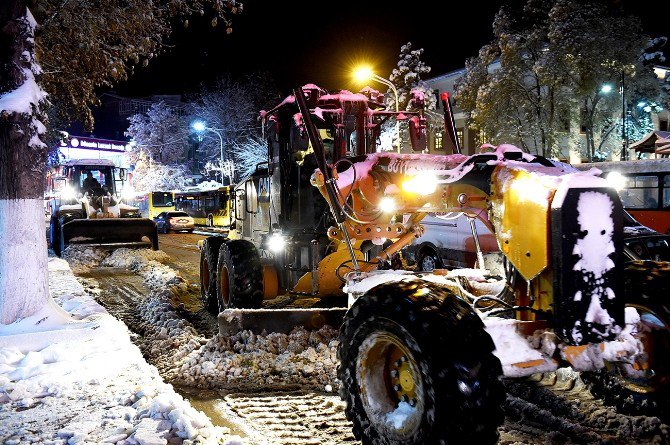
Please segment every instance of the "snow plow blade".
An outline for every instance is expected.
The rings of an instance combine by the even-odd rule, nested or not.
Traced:
[[[61,236],[63,250],[68,244],[80,244],[121,247],[138,246],[150,248],[158,251],[158,234],[155,222],[145,218],[106,218],[104,219],[76,219],[63,224]]]
[[[309,308],[307,309],[227,309],[218,314],[219,333],[223,335],[233,335],[242,330],[249,330],[257,334],[264,332],[290,333],[296,327],[301,326],[308,330],[317,330],[326,325],[338,328],[342,324],[347,308]]]

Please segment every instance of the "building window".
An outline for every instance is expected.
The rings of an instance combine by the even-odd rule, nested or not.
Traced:
[[[460,147],[463,148],[464,146],[464,129],[462,128],[457,128],[456,131],[456,136]]]
[[[443,142],[443,132],[436,132],[434,136],[435,136],[434,147],[435,150],[442,150],[444,149]]]
[[[659,130],[662,131],[668,131],[668,120],[664,119],[659,119]]]

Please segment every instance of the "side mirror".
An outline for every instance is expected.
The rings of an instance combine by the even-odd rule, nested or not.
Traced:
[[[62,166],[61,169],[61,175],[65,177],[67,177],[69,172],[69,168],[66,166]]]
[[[121,180],[125,180],[126,178],[126,170],[123,168],[121,168],[119,172],[119,176]]]

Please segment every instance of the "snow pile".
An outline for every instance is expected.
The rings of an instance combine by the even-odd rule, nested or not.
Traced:
[[[188,283],[171,268],[158,262],[169,260],[168,256],[159,251],[119,249],[103,261],[102,266],[126,267],[141,275],[151,292],[147,299],[139,304],[138,312],[141,322],[137,328],[148,342],[143,347],[144,352],[167,379],[174,383],[205,388],[245,388],[288,387],[299,386],[318,390],[339,385],[336,379],[336,368],[337,330],[327,326],[317,331],[310,332],[298,327],[288,334],[272,333],[265,335],[258,335],[248,331],[241,331],[232,336],[217,335],[209,339],[201,335],[178,311],[173,302],[177,294],[188,291]]]
[[[145,346],[145,352],[159,369],[164,377],[173,383],[204,388],[276,388],[297,386],[319,390],[338,385],[336,374],[337,330],[327,326],[317,331],[310,332],[298,327],[288,334],[273,333],[260,335],[245,330],[230,336],[216,335],[209,339],[199,335],[195,329],[177,313],[170,303],[163,298],[150,296],[140,309],[140,316],[143,321],[139,327],[152,342]]]
[[[62,258],[68,262],[74,273],[84,273],[93,268],[97,267],[111,252],[107,249],[83,245],[78,245],[74,244],[67,247],[62,254]]]
[[[162,264],[170,261],[169,255],[162,251],[154,251],[147,249],[134,249],[122,248],[116,250],[100,264],[103,266],[125,268],[137,273],[144,278],[145,285],[154,292],[165,291],[168,286],[180,286],[186,288],[187,286],[179,274],[169,267]]]
[[[72,311],[72,328],[60,330],[62,335],[56,336],[54,331],[40,336],[51,340],[47,346],[32,344],[30,333],[2,337],[3,342],[0,347],[0,414],[0,442],[9,444],[28,443],[61,443],[76,444],[104,442],[122,444],[219,443],[228,431],[224,428],[214,427],[204,414],[197,411],[168,385],[163,382],[155,367],[148,365],[137,348],[131,343],[126,326],[107,314],[84,291],[68,270],[62,260],[53,259],[49,261],[50,283],[56,300]]]
[[[325,326],[319,330],[309,332],[303,328],[296,328],[289,334],[274,333],[257,335],[250,331],[242,331],[230,337],[217,335],[200,347],[182,358],[178,362],[179,368],[167,373],[176,381],[192,386],[215,388],[273,388],[297,386],[317,390],[340,385],[336,378],[337,356],[337,332],[333,327]]]

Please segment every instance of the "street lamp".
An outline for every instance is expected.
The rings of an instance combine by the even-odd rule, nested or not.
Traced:
[[[221,184],[223,184],[223,167],[224,163],[223,148],[223,141],[222,136],[218,128],[217,129],[206,126],[205,122],[200,120],[195,120],[191,125],[192,129],[198,133],[201,133],[205,131],[210,131],[214,133],[219,137],[220,143],[220,172]]]
[[[388,86],[392,91],[394,95],[395,108],[395,112],[399,114],[399,106],[398,93],[396,87],[389,80],[377,75],[369,67],[363,66],[358,68],[354,72],[354,77],[359,83],[363,83],[369,80],[373,80]],[[399,122],[396,114],[396,136],[398,142],[397,151],[399,154],[401,150],[401,142],[400,137]]]

